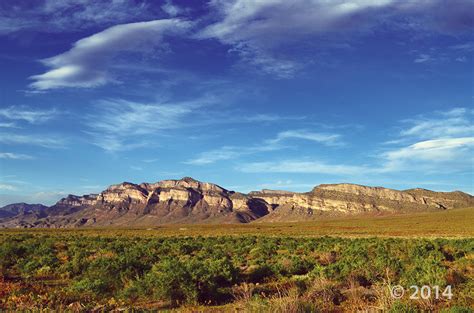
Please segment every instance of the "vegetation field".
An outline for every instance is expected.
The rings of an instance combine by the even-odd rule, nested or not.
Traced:
[[[167,226],[149,229],[1,230],[0,235],[0,310],[46,309],[80,311],[125,309],[200,311],[353,312],[359,310],[402,312],[433,311],[460,312],[474,312],[474,241],[471,210],[459,210],[450,212],[356,219],[329,220],[317,222],[279,224]],[[407,291],[399,298],[392,295],[390,290],[398,284]],[[413,285],[426,289],[410,300]]]
[[[149,228],[132,228],[128,227],[120,228],[84,228],[54,229],[0,229],[0,233],[11,234],[22,233],[63,234],[78,234],[94,236],[131,236],[138,235],[142,237],[183,236],[218,236],[229,235],[233,236],[248,235],[316,237],[323,236],[364,237],[376,236],[381,237],[452,238],[474,238],[474,208],[466,208],[446,211],[405,214],[386,216],[366,216],[326,219],[317,221],[276,223],[227,224],[181,225],[166,225]]]

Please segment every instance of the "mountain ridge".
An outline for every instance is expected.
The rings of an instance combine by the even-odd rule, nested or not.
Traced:
[[[19,210],[16,215],[0,216],[0,227],[54,227],[113,226],[149,226],[174,223],[239,223],[289,221],[303,221],[331,216],[399,213],[423,211],[447,210],[455,208],[474,206],[474,196],[459,191],[449,192],[439,192],[418,188],[400,191],[383,187],[372,187],[347,183],[318,185],[308,192],[296,192],[264,189],[260,191],[253,191],[246,194],[228,190],[216,184],[196,180],[190,177],[185,177],[177,180],[170,179],[156,182],[135,184],[128,182],[112,185],[100,193],[80,196],[68,195],[49,207],[43,207],[30,210]]]

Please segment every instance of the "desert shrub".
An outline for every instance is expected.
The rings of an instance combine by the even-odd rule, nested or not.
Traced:
[[[363,243],[357,242],[344,248],[340,254],[340,258],[335,262],[329,265],[324,269],[324,273],[327,278],[334,279],[340,281],[347,277],[352,273],[357,272],[364,276],[368,276],[368,267],[370,260],[367,249],[363,245]]]
[[[0,268],[3,274],[5,273],[14,266],[18,264],[24,257],[26,252],[26,248],[16,242],[10,242],[4,241],[0,247]]]
[[[266,310],[292,307],[304,312],[306,307],[323,311],[336,311],[346,309],[350,305],[361,305],[371,302],[382,303],[387,311],[393,303],[393,298],[381,301],[384,296],[377,293],[377,287],[386,292],[387,283],[404,285],[453,285],[456,297],[447,303],[441,301],[430,303],[436,310],[448,305],[456,312],[462,312],[472,304],[473,293],[472,264],[474,253],[474,239],[395,239],[365,238],[355,239],[328,237],[306,238],[248,236],[230,237],[150,237],[128,236],[112,237],[83,235],[77,230],[60,235],[46,234],[0,234],[0,268],[4,280],[15,280],[12,285],[0,286],[0,309],[4,308],[1,300],[8,297],[29,303],[30,307],[45,305],[60,305],[91,309],[97,306],[108,309],[118,305],[115,300],[132,307],[137,303],[173,303],[218,304],[233,301],[232,291],[251,283],[253,288],[246,298],[252,305],[249,310],[259,308]],[[415,310],[420,303],[405,304],[396,302],[391,312]],[[298,292],[275,298],[284,286],[293,286]],[[355,296],[349,293],[352,287],[362,291]],[[42,283],[50,278],[54,283]]]
[[[110,292],[110,283],[102,278],[93,278],[87,277],[74,282],[73,283],[70,290],[82,293],[86,293],[94,295],[104,295]]]
[[[275,268],[268,264],[263,264],[259,265],[251,266],[250,269],[248,276],[248,281],[254,283],[260,283],[265,281],[268,280],[276,275],[276,271]]]
[[[314,267],[314,262],[311,262],[308,258],[299,256],[292,256],[291,259],[291,264],[288,270],[288,272],[292,275],[301,275],[306,274],[311,271]]]
[[[412,306],[412,305],[398,301],[393,304],[388,312],[391,313],[418,313],[419,311],[419,310]]]
[[[224,296],[219,288],[232,285],[235,281],[237,272],[230,260],[225,258],[216,260],[202,260],[194,258],[183,260],[166,258],[153,266],[150,272],[146,274],[143,280],[142,288],[153,290],[153,296],[157,299],[161,299],[168,300],[174,303],[201,303],[218,302]]]
[[[433,286],[436,285],[443,286],[447,283],[445,279],[447,272],[446,267],[443,263],[444,257],[436,243],[431,241],[423,241],[418,244],[412,245],[408,248],[407,258],[404,264],[404,268],[399,281],[404,285],[408,286],[413,285],[429,285]]]

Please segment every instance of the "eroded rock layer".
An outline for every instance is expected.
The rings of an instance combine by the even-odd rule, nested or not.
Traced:
[[[9,214],[0,219],[0,227],[69,227],[92,226],[149,226],[168,223],[245,223],[255,221],[295,221],[339,215],[366,214],[382,214],[398,212],[441,210],[474,206],[474,196],[460,192],[437,192],[421,189],[414,189],[401,191],[379,187],[369,187],[351,184],[339,184],[321,185],[306,193],[298,193],[285,191],[265,190],[243,194],[225,189],[215,184],[202,182],[186,177],[179,180],[166,180],[155,183],[134,184],[126,182],[111,186],[101,193],[81,196],[70,195],[49,208],[39,207],[33,210],[21,210],[15,215]]]

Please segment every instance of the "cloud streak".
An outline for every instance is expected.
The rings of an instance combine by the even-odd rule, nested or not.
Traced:
[[[23,135],[7,133],[2,133],[0,136],[0,143],[12,145],[28,145],[37,146],[45,148],[64,148],[64,139],[60,138],[47,137],[38,135]]]
[[[7,184],[1,184],[0,182],[0,190],[14,191],[18,189],[15,186]]]
[[[423,116],[410,120],[405,120],[403,124],[409,124],[408,128],[402,130],[399,134],[403,137],[411,137],[425,139],[435,137],[446,137],[470,135],[474,134],[473,113],[471,110],[464,108],[454,108],[446,112],[438,112],[433,116],[429,117]]]
[[[23,121],[27,122],[31,124],[40,124],[49,121],[55,117],[60,113],[56,109],[52,109],[44,110],[36,109],[24,106],[11,106],[7,108],[0,109],[0,117],[10,120],[15,121]],[[13,123],[10,127],[14,126]]]
[[[298,139],[311,141],[319,143],[330,146],[337,145],[341,145],[340,138],[341,136],[338,134],[324,133],[320,133],[312,132],[305,130],[289,130],[282,132],[278,133],[275,139],[270,140],[267,142],[273,143],[277,143],[281,142],[285,140],[294,139]]]
[[[376,27],[382,24],[398,29],[411,29],[419,33],[442,32],[465,32],[472,29],[474,18],[474,4],[469,1],[455,1],[448,8],[443,0],[410,1],[398,0],[379,0],[375,1],[357,0],[348,1],[342,0],[328,1],[324,0],[297,0],[293,1],[277,0],[254,1],[250,0],[215,0],[210,2],[210,6],[213,10],[215,22],[207,26],[196,35],[199,38],[212,38],[232,47],[231,51],[237,52],[243,61],[277,78],[291,78],[303,67],[302,60],[285,56],[283,50],[303,39],[319,39],[328,37],[335,41],[348,39],[343,33],[350,33],[352,38],[369,33]],[[421,55],[414,61],[420,63],[430,61],[430,55]]]
[[[335,164],[331,164],[319,161],[293,160],[282,160],[284,161],[270,162],[255,162],[243,164],[236,169],[246,173],[290,173],[313,174],[342,175],[360,175],[370,170],[367,168],[362,166],[358,166]]]
[[[33,157],[29,155],[24,154],[20,154],[7,152],[0,152],[0,159],[4,159],[19,160],[26,160],[33,159]]]
[[[163,19],[150,21],[125,24],[113,26],[103,31],[77,41],[69,51],[47,59],[41,60],[50,70],[42,74],[29,77],[35,81],[29,85],[32,89],[44,90],[68,87],[90,88],[100,86],[115,80],[108,70],[110,63],[114,57],[121,53],[133,53],[149,51],[158,45],[165,34],[175,34],[183,31],[189,27],[190,23],[177,19]]]
[[[256,162],[244,163],[237,167],[239,171],[247,173],[314,173],[332,175],[377,175],[402,172],[421,172],[437,173],[472,172],[472,166],[474,162],[474,131],[471,120],[473,111],[465,108],[455,108],[445,112],[436,112],[430,116],[420,116],[414,119],[401,121],[404,128],[400,131],[398,140],[393,141],[398,145],[376,155],[375,162],[372,166],[362,165],[334,164],[318,160],[282,160],[274,162]],[[315,134],[298,131],[286,131],[278,134],[276,138],[267,142],[276,143],[289,138],[295,138],[318,141],[327,145],[337,143],[339,136],[335,134]],[[213,153],[208,154],[212,157]]]
[[[473,114],[472,110],[464,108],[456,108],[443,112],[436,112],[430,116],[420,116],[414,119],[402,121],[404,128],[400,131],[399,136],[393,143],[405,145],[396,147],[382,153],[380,157],[384,162],[383,171],[421,170],[438,171],[442,169],[455,171],[460,170],[472,169],[474,148],[474,127],[472,123],[472,118]]]
[[[92,136],[92,142],[96,145],[107,151],[112,152],[123,150],[128,150],[145,146],[152,140],[156,146],[156,136],[163,135],[163,131],[168,130],[181,128],[190,126],[183,120],[198,109],[215,102],[211,96],[210,98],[204,98],[193,101],[174,103],[141,103],[123,100],[124,99],[112,99],[99,101],[97,105],[97,112],[87,117],[86,123],[89,129],[87,133]]]
[[[249,146],[224,146],[218,149],[214,149],[209,151],[203,152],[194,159],[186,161],[185,164],[200,165],[205,165],[214,163],[218,161],[236,159],[240,157],[265,152],[274,151],[287,148],[289,147],[283,144],[286,141],[293,139],[299,139],[314,142],[325,145],[332,146],[339,144],[340,134],[317,133],[304,130],[289,130],[278,133],[275,138],[269,139],[262,142],[261,144]]]
[[[450,170],[458,168],[461,166],[468,166],[473,164],[474,146],[474,137],[457,138],[435,139],[423,141],[404,147],[383,153],[382,156],[386,161],[383,171],[388,171],[432,169],[435,166],[440,168],[442,164],[451,163]]]
[[[115,24],[132,22],[138,18],[143,19],[149,18],[153,16],[151,8],[145,1],[139,0],[103,0],[99,1],[87,0],[45,0],[41,1],[30,1],[18,2],[13,5],[0,6],[0,34],[14,34],[22,31],[47,32],[51,33],[66,32],[75,32],[92,27],[102,27]]]

